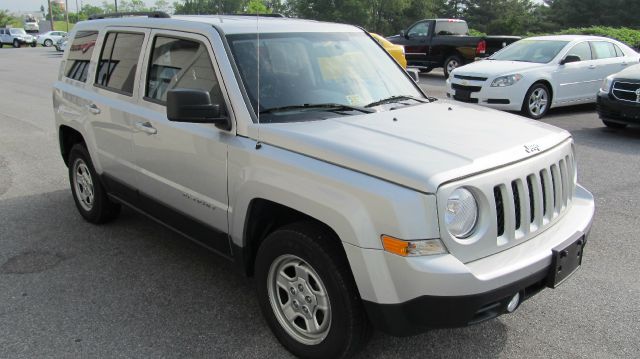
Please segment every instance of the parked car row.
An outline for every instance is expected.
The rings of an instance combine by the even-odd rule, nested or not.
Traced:
[[[40,45],[47,47],[55,46],[58,49],[57,45],[59,41],[66,38],[68,32],[62,31],[49,31],[45,33],[36,35],[32,35],[22,28],[0,28],[0,48],[4,45],[10,45],[17,48],[24,45],[34,47]]]
[[[623,43],[604,37],[573,35],[534,37],[518,41],[483,61],[479,61],[453,70],[452,75],[447,81],[447,96],[455,100],[510,111],[520,111],[530,118],[539,119],[546,115],[551,108],[595,102],[604,78],[640,61],[640,55]],[[619,95],[627,101],[636,102],[636,85],[623,85],[622,81],[618,79],[613,96]],[[607,105],[601,100],[602,109]],[[614,82],[610,81],[610,88]]]

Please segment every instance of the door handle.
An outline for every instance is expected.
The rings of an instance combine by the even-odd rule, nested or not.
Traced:
[[[137,129],[150,135],[155,134],[157,133],[157,129],[156,129],[152,126],[150,122],[138,122],[134,124]]]
[[[95,104],[86,105],[89,112],[95,115],[97,115],[101,113],[101,112],[100,108],[96,105]]]

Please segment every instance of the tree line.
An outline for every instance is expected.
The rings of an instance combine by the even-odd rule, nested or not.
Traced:
[[[281,13],[288,16],[327,21],[348,23],[362,26],[368,30],[386,35],[394,34],[418,20],[428,18],[463,18],[469,23],[470,27],[480,32],[489,34],[520,35],[531,33],[548,33],[572,27],[587,27],[595,25],[615,27],[627,27],[640,29],[640,20],[636,17],[640,12],[640,1],[618,0],[545,0],[541,3],[533,0],[181,0],[174,2],[173,6],[176,14],[223,14],[263,12]]]

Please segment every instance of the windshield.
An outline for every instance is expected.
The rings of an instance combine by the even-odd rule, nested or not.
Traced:
[[[26,34],[25,30],[21,28],[12,28],[11,30],[10,28],[10,33],[14,35],[22,34]]]
[[[260,122],[283,122],[313,120],[346,114],[363,114],[362,108],[377,101],[396,96],[406,96],[422,99],[423,95],[395,62],[365,33],[286,33],[282,34],[260,34],[259,49],[256,34],[228,35],[231,50],[254,111],[260,114]],[[342,112],[337,114],[330,111]]]
[[[568,44],[568,41],[536,40],[520,40],[506,47],[489,58],[493,60],[516,61],[539,63],[547,63],[557,56],[560,51]]]

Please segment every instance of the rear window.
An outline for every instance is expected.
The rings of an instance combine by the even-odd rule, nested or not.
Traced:
[[[101,87],[128,95],[132,95],[136,75],[137,65],[142,49],[144,34],[116,32],[109,32],[106,37],[103,48],[101,53],[96,76],[96,84]]]
[[[453,21],[437,21],[435,28],[435,35],[467,35],[468,31],[468,26],[466,22],[462,21],[457,21],[451,20]]]
[[[65,77],[82,82],[86,82],[89,65],[95,45],[96,40],[98,35],[98,31],[78,31],[75,36],[69,49],[69,53],[65,67]]]

